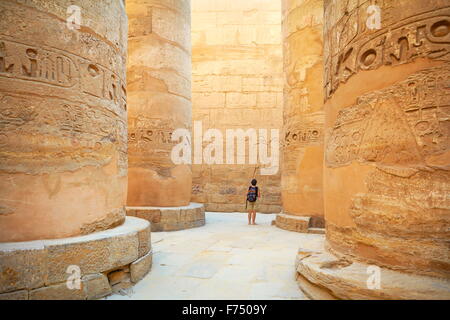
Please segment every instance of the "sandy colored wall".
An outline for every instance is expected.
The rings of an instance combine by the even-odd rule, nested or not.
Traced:
[[[68,8],[74,1],[59,0],[37,1],[26,0],[22,1],[0,1],[0,225],[0,241],[23,241],[74,236],[110,228],[123,222],[127,180],[125,67],[127,36],[127,19],[122,1],[114,1],[109,4],[84,0],[76,2],[81,17],[79,29],[69,28],[66,23]]]
[[[323,174],[323,127],[324,123],[323,102],[323,83],[322,79],[323,69],[323,0],[283,0],[283,27],[284,91],[282,171],[282,194],[283,212],[289,214],[315,217],[319,225],[323,227],[323,190],[322,186]]]
[[[450,133],[448,79],[450,75],[450,9],[448,1],[396,0],[376,1],[381,11],[381,28],[369,29],[367,25],[369,1],[345,1],[327,0],[325,4],[324,31],[326,136],[324,181],[325,191],[325,211],[327,230],[327,242],[332,250],[366,261],[409,272],[449,277],[450,261],[448,246],[450,220],[449,183],[449,139]]]
[[[193,120],[202,121],[203,131],[209,128],[219,129],[225,135],[225,129],[248,128],[282,128],[282,58],[281,35],[281,2],[269,0],[248,0],[244,1],[226,0],[215,1],[205,0],[192,0],[192,19],[193,71],[192,82]],[[208,211],[241,211],[245,209],[245,194],[256,165],[249,165],[247,160],[246,165],[219,165],[193,164],[193,201],[205,203]],[[272,212],[280,212],[280,169],[276,175],[261,176],[257,170],[257,178],[264,196],[259,207],[259,211]]]
[[[191,66],[190,1],[150,0],[127,0],[127,12],[129,20],[129,38],[127,72],[128,108],[128,153],[129,173],[127,206],[181,206],[189,204],[191,195],[191,168],[188,164],[175,165],[171,158],[171,151],[178,142],[171,141],[171,135],[177,129],[190,129],[191,123]]]

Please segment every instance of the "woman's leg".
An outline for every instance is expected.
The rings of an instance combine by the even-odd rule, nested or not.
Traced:
[[[253,210],[252,215],[252,224],[255,224],[256,214],[256,210]]]

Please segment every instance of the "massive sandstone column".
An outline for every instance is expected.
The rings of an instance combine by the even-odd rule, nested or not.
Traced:
[[[171,135],[175,129],[191,129],[192,106],[191,101],[191,65],[190,0],[173,1],[169,0],[127,0],[127,11],[129,19],[129,35],[127,75],[128,109],[128,166],[128,214],[147,218],[153,222],[153,231],[184,228],[184,223],[196,225],[201,222],[202,210],[199,205],[190,205],[192,178],[191,166],[187,164],[175,165],[171,158],[172,148],[178,143],[171,140]],[[187,211],[189,217],[181,218],[180,208]],[[155,207],[178,207],[170,211]]]
[[[122,0],[100,1],[79,0],[74,7],[71,0],[21,1],[0,1],[0,299],[94,299],[111,293],[110,271],[127,270],[132,284],[137,281],[150,269],[151,261],[149,222],[141,219],[125,217],[125,207],[127,180],[127,122],[125,83],[127,39],[127,20]],[[78,272],[82,281],[79,289],[69,290],[65,283],[71,271]],[[68,269],[71,265],[78,269]]]
[[[276,225],[282,228],[302,232],[320,232],[320,228],[324,228],[322,175],[323,167],[323,127],[324,123],[323,102],[323,41],[322,32],[323,10],[323,0],[283,0],[283,38],[285,83],[284,92],[284,110],[282,162],[282,197],[283,213],[277,216]]]
[[[82,24],[80,31],[69,29],[65,22],[70,1],[35,2],[31,1],[1,1],[0,36],[0,241],[20,241],[73,236],[109,228],[123,223],[125,216],[124,208],[127,182],[125,73],[126,41],[126,19],[123,7],[118,0],[109,5],[98,5],[88,11],[82,5],[88,6],[90,1],[82,1],[79,6]]]
[[[450,108],[449,80],[450,74],[450,3],[446,0],[394,0],[377,2],[380,7],[369,7],[372,1],[357,1],[349,2],[327,0],[325,6],[325,76],[326,144],[324,173],[326,230],[326,252],[300,254],[298,262],[299,280],[311,295],[318,292],[311,284],[315,284],[328,289],[324,296],[344,298],[395,298],[450,299],[450,252],[449,248],[450,206],[450,150],[449,146],[450,126],[449,122]],[[381,281],[378,290],[375,281],[371,290],[366,282],[371,272],[376,276],[377,269]],[[381,12],[381,25],[377,26],[377,12]]]

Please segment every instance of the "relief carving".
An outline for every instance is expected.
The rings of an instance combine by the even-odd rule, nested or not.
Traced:
[[[0,96],[0,143],[3,150],[10,150],[0,153],[1,163],[0,169],[17,172],[37,172],[41,170],[49,170],[45,164],[58,162],[60,166],[58,170],[89,165],[103,165],[111,160],[112,150],[117,149],[124,159],[118,161],[118,165],[122,173],[126,172],[126,135],[126,127],[123,120],[118,116],[104,109],[80,104],[75,104],[56,99],[29,98],[25,96],[11,95]],[[47,145],[41,145],[35,142],[36,137],[46,137]],[[69,150],[78,153],[78,161],[74,162]],[[20,157],[20,166],[15,164]],[[47,104],[53,106],[48,108]]]
[[[104,100],[110,101],[119,106],[121,110],[126,110],[126,86],[124,81],[115,73],[105,67],[72,54],[54,49],[51,50],[27,45],[13,41],[7,40],[0,40],[0,77],[39,82],[65,88],[72,88]]]
[[[352,161],[371,162],[387,165],[393,165],[401,163],[410,167],[419,167],[424,165],[424,157],[445,152],[450,147],[450,116],[450,98],[449,85],[450,63],[443,66],[428,69],[411,76],[406,80],[388,88],[361,96],[356,105],[345,108],[340,111],[328,141],[326,151],[326,165],[333,167],[347,165]]]
[[[325,96],[327,100],[335,91],[353,75],[362,70],[373,70],[385,65],[395,65],[408,63],[417,58],[422,57],[439,60],[450,61],[450,7],[411,17],[386,27],[369,35],[365,26],[367,14],[365,12],[366,6],[362,6],[350,13],[347,19],[342,19],[325,34]]]

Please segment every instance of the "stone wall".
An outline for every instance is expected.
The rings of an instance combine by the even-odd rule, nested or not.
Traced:
[[[172,132],[177,129],[191,129],[191,49],[190,16],[190,1],[148,0],[127,0],[127,11],[129,22],[129,43],[127,73],[128,107],[128,141],[129,173],[127,206],[183,206],[189,204],[191,195],[191,168],[188,164],[175,165],[171,158],[171,152],[177,142],[171,141]]]
[[[265,0],[248,0],[244,1],[226,0],[217,1],[203,0],[192,0],[193,82],[193,121],[201,121],[203,132],[210,128],[219,129],[225,138],[225,129],[272,128],[282,128],[282,58],[281,35],[281,5],[279,1]],[[244,164],[193,164],[193,201],[204,203],[207,211],[245,211],[245,195],[256,166],[249,163],[248,157]],[[280,169],[276,175],[262,176],[256,169],[256,178],[263,194],[257,211],[264,212],[279,212],[281,203],[280,194]]]
[[[79,11],[81,18],[79,29],[66,23],[68,7],[74,3],[70,0],[18,1],[0,1],[0,242],[58,238],[74,236],[107,229],[123,223],[125,216],[124,207],[126,195],[127,173],[125,61],[127,46],[127,19],[122,1],[94,2],[87,0],[78,0],[75,9]]]
[[[324,123],[323,102],[323,83],[322,79],[323,69],[323,0],[283,0],[283,20],[284,86],[282,173],[281,177],[283,212],[288,215],[314,217],[312,222],[317,226],[323,227],[323,190],[322,186],[323,174],[323,127]]]

